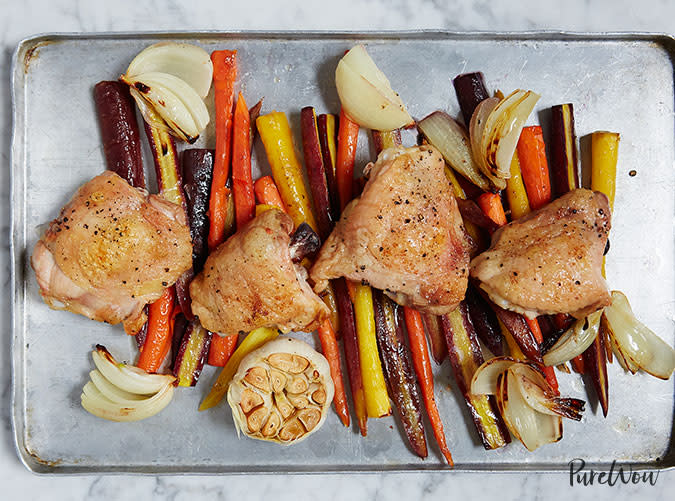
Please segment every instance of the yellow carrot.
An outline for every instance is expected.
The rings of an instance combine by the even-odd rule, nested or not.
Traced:
[[[373,306],[372,291],[369,286],[355,283],[350,285],[355,316],[361,369],[368,417],[377,418],[389,415],[391,411],[390,403],[378,351]]]
[[[602,131],[600,132],[594,132],[591,136],[591,155],[592,159],[591,172],[591,189],[597,191],[604,193],[609,199],[610,208],[613,209],[613,205],[615,196],[616,170],[620,137],[619,133],[607,132]]]
[[[531,211],[527,194],[523,181],[521,171],[518,155],[513,155],[510,170],[511,177],[506,181],[506,192],[507,198],[511,212],[511,219],[514,220],[526,215]]]
[[[203,411],[211,408],[217,405],[222,399],[226,393],[228,386],[238,367],[242,359],[248,354],[279,335],[279,331],[276,329],[261,327],[250,332],[244,339],[237,348],[221,371],[214,385],[199,407],[199,411]]]
[[[280,194],[289,214],[297,227],[303,222],[307,222],[313,230],[317,230],[316,220],[311,208],[311,200],[304,179],[301,165],[296,154],[290,127],[286,115],[281,112],[274,112],[260,116],[256,121],[257,128],[265,149],[272,173]]]
[[[527,360],[527,357],[525,356],[510,332],[502,322],[499,318],[498,321],[502,334],[505,339],[511,355],[513,359],[520,360]]]

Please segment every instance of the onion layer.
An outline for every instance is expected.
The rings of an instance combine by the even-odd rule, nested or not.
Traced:
[[[598,335],[602,310],[598,310],[584,318],[577,320],[570,329],[563,333],[556,343],[543,356],[543,361],[546,366],[555,366],[566,362],[583,353],[593,342]]]
[[[469,137],[464,128],[445,112],[437,111],[418,122],[417,126],[428,141],[440,151],[446,161],[452,168],[481,189],[488,191],[491,187],[491,183],[482,173],[472,156]]]
[[[614,351],[623,367],[633,373],[640,369],[654,376],[665,380],[669,379],[675,368],[675,350],[636,318],[625,295],[618,291],[612,291],[612,304],[604,309],[604,313],[608,326],[608,333]]]

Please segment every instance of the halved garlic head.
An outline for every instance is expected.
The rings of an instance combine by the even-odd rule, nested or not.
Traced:
[[[305,342],[289,337],[279,337],[247,355],[242,360],[229,386],[227,397],[237,430],[252,438],[289,445],[303,440],[319,429],[325,420],[334,395],[334,388],[327,360]]]
[[[138,421],[152,416],[158,413],[166,407],[172,399],[174,391],[174,384],[175,378],[171,375],[150,374],[136,367],[118,363],[104,346],[97,345],[96,350],[91,353],[97,369],[90,372],[90,380],[84,387],[81,396],[81,403],[84,409],[95,416],[112,421]]]

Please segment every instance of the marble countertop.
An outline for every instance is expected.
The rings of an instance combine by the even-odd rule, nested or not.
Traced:
[[[248,0],[244,2],[200,1],[116,0],[112,2],[29,0],[21,2],[0,0],[0,37],[3,49],[2,66],[4,77],[0,82],[0,91],[3,97],[0,119],[0,156],[3,166],[0,183],[2,232],[5,237],[1,255],[0,280],[9,290],[9,160],[11,124],[9,82],[11,53],[20,39],[37,33],[57,31],[210,30],[357,30],[432,29],[471,30],[517,30],[630,31],[672,32],[675,5],[667,0],[638,2],[620,0],[548,2],[540,0],[509,2],[434,0],[344,0],[326,3],[291,0]],[[2,426],[0,430],[0,483],[5,499],[78,499],[105,500],[137,498],[146,500],[173,499],[274,499],[279,501],[305,499],[348,499],[352,500],[464,498],[477,499],[567,499],[571,496],[598,500],[638,496],[664,500],[675,487],[675,471],[661,472],[655,485],[569,486],[569,476],[565,474],[431,473],[340,475],[199,476],[77,476],[60,478],[30,474],[20,463],[15,453],[10,422],[10,378],[9,335],[7,331],[0,349],[0,375]],[[3,295],[0,309],[0,322],[9,327],[9,296]]]

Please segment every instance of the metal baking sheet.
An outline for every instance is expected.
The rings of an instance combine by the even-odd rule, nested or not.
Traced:
[[[423,461],[410,452],[394,417],[369,421],[367,439],[340,425],[334,412],[313,438],[290,448],[237,438],[227,405],[201,414],[196,409],[214,377],[214,370],[206,369],[197,388],[177,390],[174,402],[157,417],[134,424],[116,424],[95,418],[82,410],[78,397],[92,367],[90,352],[96,342],[106,345],[119,359],[133,361],[136,349],[121,328],[96,323],[70,313],[50,310],[41,300],[28,259],[40,225],[54,218],[77,187],[105,169],[92,94],[95,82],[120,76],[133,56],[148,44],[167,39],[191,41],[210,49],[237,48],[240,56],[239,85],[251,104],[264,95],[264,110],[285,110],[297,132],[299,109],[310,104],[322,113],[339,111],[333,76],[337,60],[354,42],[363,42],[407,104],[412,115],[419,118],[438,108],[459,115],[451,79],[459,73],[482,69],[490,89],[530,88],[543,95],[530,122],[547,121],[546,109],[554,104],[573,101],[583,157],[585,135],[601,129],[621,132],[616,204],[607,269],[610,285],[627,293],[638,316],[669,343],[674,341],[675,283],[673,216],[675,212],[673,38],[664,35],[535,33],[507,34],[428,32],[382,33],[208,33],[46,34],[23,41],[15,52],[13,72],[12,223],[12,255],[13,421],[18,453],[27,467],[35,472],[59,474],[99,472],[168,473],[416,471],[446,469],[430,436],[430,457]],[[675,465],[673,449],[673,380],[664,382],[642,374],[627,376],[616,363],[610,366],[610,413],[604,420],[593,398],[581,423],[566,420],[563,441],[529,453],[518,442],[498,451],[485,451],[479,443],[447,361],[436,369],[437,399],[457,471],[546,471],[567,469],[569,460],[580,458],[599,469],[615,461],[639,468],[666,468]],[[579,375],[560,375],[564,395],[587,398]],[[367,136],[360,137],[359,165],[371,157]],[[268,169],[260,146],[254,156],[255,175]],[[201,145],[213,145],[213,132],[208,130]]]

